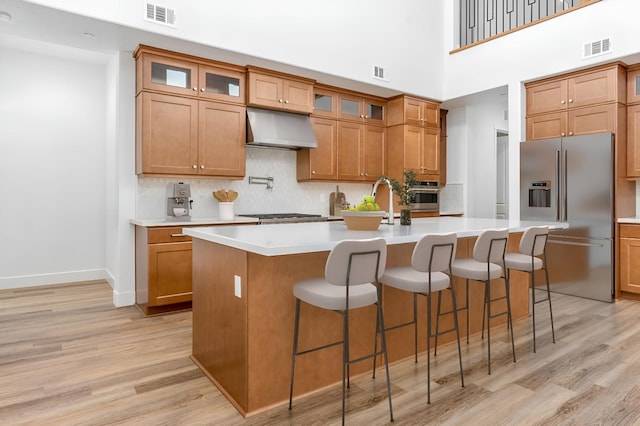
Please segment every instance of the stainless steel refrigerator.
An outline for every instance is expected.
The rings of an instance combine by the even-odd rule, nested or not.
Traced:
[[[552,291],[609,302],[613,301],[615,253],[614,234],[614,198],[613,135],[609,133],[596,134],[563,138],[521,142],[520,147],[521,186],[520,209],[521,220],[535,220],[568,222],[569,228],[551,232],[547,244],[547,263]]]

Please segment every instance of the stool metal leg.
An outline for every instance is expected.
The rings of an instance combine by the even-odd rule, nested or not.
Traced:
[[[343,312],[343,358],[342,381],[342,425],[344,426],[345,422],[346,391],[347,372],[349,359],[349,341],[348,337],[349,329],[349,324],[348,309]]]
[[[510,285],[509,276],[504,276],[506,296],[508,322],[508,326],[510,330],[511,338],[512,350],[513,358],[513,362],[516,362],[514,335],[512,321],[511,309],[510,302]]]
[[[439,319],[441,311],[441,291],[438,291],[437,313],[436,316],[435,336],[434,347],[434,356],[437,356],[437,344],[439,333]]]
[[[454,318],[454,325],[456,332],[457,344],[458,348],[459,360],[460,371],[461,381],[461,386],[464,387],[464,378],[462,362],[461,355],[461,346],[460,341],[458,321],[457,310],[457,304],[454,289],[452,285],[449,289],[451,293],[452,303],[452,307]]]
[[[488,358],[488,374],[491,374],[491,344],[490,333],[491,327],[490,323],[491,315],[491,288],[490,281],[485,281],[485,298],[487,309],[487,336]],[[484,314],[483,316],[483,330],[484,328]]]
[[[419,362],[418,361],[417,350],[418,341],[417,322],[417,302],[418,294],[414,292],[413,297],[413,314],[414,336],[414,351],[415,363]]]
[[[466,330],[466,336],[467,344],[469,344],[470,329],[470,325],[469,304],[469,279],[466,279]]]
[[[384,324],[383,312],[380,299],[377,304],[378,315],[379,321],[379,325],[381,332],[381,350],[384,355],[385,363],[386,376],[388,397],[390,414],[390,421],[393,422],[394,421],[393,414],[391,396],[390,378],[388,360],[388,355],[386,341],[386,334]]]
[[[535,270],[531,270],[533,271],[529,272],[530,276],[531,295],[532,301],[532,322],[533,344],[533,352],[536,353],[536,324],[535,311],[536,299],[535,295],[536,291],[535,284]]]
[[[548,271],[546,267],[546,255],[545,258],[545,269],[544,267],[546,279],[547,296],[549,305],[550,319],[551,323],[552,339],[553,343],[555,343],[555,337],[554,326],[552,309],[551,300],[550,288]]]
[[[296,298],[295,316],[294,329],[293,348],[292,353],[292,359],[290,384],[290,388],[289,409],[292,410],[292,401],[294,380],[295,364],[295,358],[297,354],[299,328],[300,300]]]
[[[428,399],[427,397],[427,402],[430,403],[430,340],[432,335],[431,328],[432,323],[431,316],[431,293],[426,293],[427,299],[427,331],[426,335],[427,339],[427,392]]]

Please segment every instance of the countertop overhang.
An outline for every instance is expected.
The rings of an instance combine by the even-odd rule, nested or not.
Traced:
[[[410,226],[401,226],[398,221],[393,225],[381,224],[378,230],[372,231],[349,230],[343,222],[323,222],[280,224],[267,224],[259,226],[238,226],[183,228],[183,233],[194,238],[216,243],[265,256],[276,256],[325,251],[329,251],[340,241],[347,239],[362,239],[382,237],[390,244],[412,243],[418,241],[421,236],[426,234],[455,232],[459,238],[478,236],[483,230],[507,228],[510,233],[521,232],[531,226],[547,225],[551,229],[568,228],[568,223],[511,220],[501,219],[455,217],[414,218]]]

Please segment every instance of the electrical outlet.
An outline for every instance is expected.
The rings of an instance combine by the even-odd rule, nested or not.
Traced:
[[[234,295],[239,298],[241,298],[241,277],[237,275],[234,275]]]

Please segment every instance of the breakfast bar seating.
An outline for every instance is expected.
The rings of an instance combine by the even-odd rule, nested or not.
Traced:
[[[453,275],[466,279],[467,293],[470,279],[484,283],[484,297],[482,323],[482,332],[484,338],[485,312],[486,307],[487,333],[488,374],[491,374],[491,319],[504,315],[507,316],[510,331],[513,361],[516,362],[515,347],[512,323],[511,304],[509,292],[509,280],[503,268],[509,233],[508,229],[486,230],[481,233],[474,245],[472,258],[454,260],[452,267]],[[498,297],[491,297],[491,281],[500,278],[504,279],[505,294]],[[505,299],[506,310],[498,313],[492,313],[492,303]],[[469,318],[469,306],[467,306],[467,318]],[[469,343],[469,331],[466,338]]]
[[[535,308],[536,304],[542,303],[548,301],[552,338],[552,342],[555,343],[555,336],[549,279],[546,258],[546,245],[548,234],[548,228],[543,226],[538,227],[530,227],[524,233],[520,242],[518,253],[511,252],[505,254],[505,265],[509,278],[512,270],[526,272],[530,278],[531,300],[533,347],[533,352],[536,353],[536,323]],[[546,282],[546,298],[540,299],[536,299],[536,291],[535,274],[537,270],[544,270]]]
[[[417,364],[418,348],[417,321],[417,295],[425,296],[427,300],[426,328],[427,358],[427,402],[431,403],[431,384],[430,343],[431,339],[450,332],[455,332],[457,345],[460,371],[461,386],[464,387],[464,377],[461,352],[456,298],[450,274],[452,261],[456,250],[457,237],[455,233],[447,234],[427,234],[418,241],[412,253],[410,266],[402,266],[388,269],[380,280],[383,285],[412,293],[413,297],[413,320],[393,327],[394,328],[413,325],[414,331],[414,357]],[[451,296],[451,309],[446,312],[441,312],[441,295],[444,290],[448,290]],[[439,330],[439,320],[442,315],[451,315],[453,319],[453,327],[446,330]],[[435,333],[432,326],[432,293],[438,293]],[[373,368],[375,373],[375,359]]]
[[[338,243],[330,253],[326,264],[324,278],[312,278],[296,282],[293,287],[293,293],[296,299],[293,347],[291,363],[291,375],[289,399],[289,409],[292,409],[296,357],[338,345],[342,345],[342,425],[345,423],[346,389],[348,385],[351,365],[380,355],[384,356],[386,373],[387,395],[389,403],[390,420],[393,421],[393,414],[388,360],[382,306],[379,299],[379,280],[385,269],[387,249],[385,240],[380,238],[361,240],[345,240]],[[299,330],[301,305],[302,301],[311,306],[336,312],[342,316],[342,340],[299,351]],[[381,351],[377,352],[377,345],[372,354],[353,359],[351,355],[349,341],[350,330],[349,319],[350,310],[365,307],[376,304],[376,328],[381,330],[382,342]]]
[[[564,228],[567,224],[547,222],[453,217],[415,218],[410,226],[381,224],[378,230],[350,230],[340,221],[268,225],[183,228],[183,232],[193,238],[192,256],[193,264],[193,339],[192,360],[228,399],[242,415],[249,416],[288,402],[290,389],[292,342],[295,319],[295,297],[293,291],[295,283],[324,275],[329,252],[342,240],[381,238],[387,243],[386,268],[408,266],[416,243],[425,234],[456,233],[456,259],[472,257],[475,239],[486,229],[508,228],[510,249],[515,249],[521,233],[530,226],[549,225],[550,229]],[[295,368],[296,377],[293,399],[342,383],[342,346],[337,345],[297,357]],[[310,307],[302,311],[299,331],[301,348],[310,348],[342,340],[341,317],[329,310]],[[376,306],[372,305],[349,311],[350,340],[349,349],[355,359],[371,353],[376,337]],[[464,280],[454,276],[453,285],[457,298],[469,298],[469,320],[459,314],[461,339],[467,326],[470,334],[481,333],[484,294],[478,286],[471,286],[467,295]],[[382,304],[385,325],[389,328],[409,320],[412,315],[412,294],[384,285]],[[413,331],[407,326],[386,334],[388,356],[393,380],[393,362],[415,355]],[[524,274],[513,274],[514,285],[510,295],[512,317],[514,321],[529,316],[529,294]],[[350,365],[350,375],[371,374],[372,364],[362,362]],[[367,404],[371,397],[351,394],[350,404]],[[438,344],[454,342],[453,332],[438,338]],[[426,351],[426,341],[422,337],[418,342],[418,351]],[[419,303],[418,316],[426,318],[426,307]],[[448,317],[440,326],[444,329],[454,326]],[[504,324],[503,319],[497,319],[492,325]],[[387,403],[381,399],[376,399],[376,403]]]

